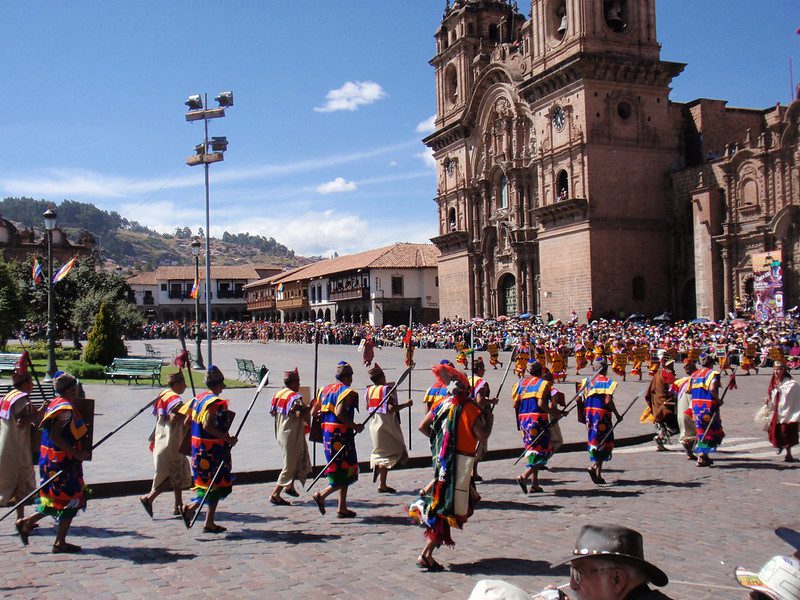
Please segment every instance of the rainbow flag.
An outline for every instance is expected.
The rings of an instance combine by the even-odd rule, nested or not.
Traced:
[[[190,292],[190,298],[195,299],[198,297],[199,289],[198,281],[196,277]]]
[[[282,292],[283,292],[284,288],[284,284],[282,283],[278,283],[277,287],[277,291]]]
[[[53,277],[52,283],[57,283],[64,279],[68,274],[75,264],[77,259],[77,254],[70,261],[63,265]]]
[[[35,285],[41,285],[43,278],[43,272],[41,266],[36,257],[34,257],[32,269],[32,278]]]

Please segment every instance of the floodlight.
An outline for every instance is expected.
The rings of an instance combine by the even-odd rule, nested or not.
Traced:
[[[201,96],[198,94],[195,95],[189,96],[185,103],[185,105],[189,107],[190,110],[203,110],[203,102]]]
[[[233,91],[225,91],[220,93],[214,99],[218,102],[220,107],[229,107],[234,105]]]

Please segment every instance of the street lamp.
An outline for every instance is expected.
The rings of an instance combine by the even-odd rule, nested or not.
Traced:
[[[203,370],[205,369],[203,362],[201,347],[201,341],[202,337],[200,325],[200,299],[199,288],[200,284],[199,275],[199,258],[202,244],[196,236],[190,245],[192,253],[195,259],[195,278],[198,288],[195,298],[196,318],[196,355],[194,365],[194,369]],[[206,287],[208,287],[208,281],[206,281]]]
[[[47,239],[48,261],[47,273],[48,291],[48,312],[47,329],[48,351],[48,362],[46,376],[46,381],[52,381],[53,377],[57,370],[55,354],[54,300],[53,287],[53,231],[56,227],[57,215],[52,209],[48,208],[43,215],[46,231]]]
[[[210,223],[209,164],[223,161],[228,142],[226,137],[216,137],[209,141],[208,130],[208,122],[212,119],[225,117],[225,108],[234,106],[233,91],[223,91],[215,98],[219,106],[215,108],[208,108],[208,101],[207,94],[196,94],[189,97],[185,103],[189,110],[185,115],[186,122],[204,120],[204,142],[195,147],[196,154],[187,158],[186,163],[190,166],[202,164],[204,168],[205,184],[205,204],[206,218],[205,237],[206,283],[205,287],[206,317],[207,355],[209,361],[209,365],[213,364],[212,357],[211,302]]]

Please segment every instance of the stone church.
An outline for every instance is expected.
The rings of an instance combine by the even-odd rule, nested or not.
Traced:
[[[662,60],[656,31],[655,0],[530,0],[530,19],[508,0],[448,0],[435,40],[436,131],[424,140],[436,157],[439,235],[432,240],[441,251],[439,262],[441,314],[442,318],[550,313],[562,319],[575,309],[581,316],[591,306],[595,315],[641,312],[649,316],[668,310],[678,318],[723,318],[739,299],[753,294],[752,254],[770,252],[783,262],[784,307],[796,306],[800,292],[800,142],[800,101],[765,109],[730,108],[725,101],[699,99],[689,103],[670,102],[671,83],[686,65]]]

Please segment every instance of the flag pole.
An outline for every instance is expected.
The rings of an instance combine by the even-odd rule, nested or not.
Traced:
[[[408,411],[408,427],[409,453],[412,449],[412,406],[409,404]],[[412,374],[409,370],[408,379],[408,397],[409,403],[412,399]],[[409,331],[412,330],[413,307],[409,307]],[[411,353],[411,346],[413,343],[413,333],[412,335],[407,352]],[[413,363],[413,355],[409,354],[410,358],[408,363]],[[413,366],[410,364],[406,366]]]
[[[318,380],[318,363],[319,341],[319,328],[317,323],[315,321],[314,336],[314,363],[313,386],[311,393],[312,398],[309,399],[312,405],[316,399]],[[313,447],[312,470],[316,467],[317,442],[313,441]]]

